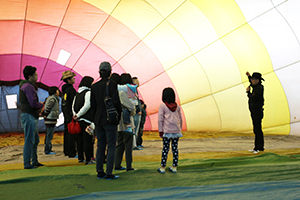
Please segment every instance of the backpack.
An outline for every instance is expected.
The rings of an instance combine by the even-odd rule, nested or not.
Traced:
[[[116,126],[119,122],[119,115],[115,107],[114,106],[112,99],[109,95],[109,85],[110,81],[111,80],[107,81],[106,86],[106,97],[104,99],[104,103],[106,107],[107,116],[107,120],[112,124],[116,124]]]

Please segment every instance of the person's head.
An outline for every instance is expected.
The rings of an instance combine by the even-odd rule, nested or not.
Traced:
[[[54,95],[59,96],[60,92],[59,88],[55,86],[51,86],[53,87],[49,87],[48,92],[49,96]]]
[[[61,80],[62,80],[66,83],[72,84],[72,86],[75,82],[75,78],[73,77],[77,75],[73,72],[69,71],[66,71],[62,73],[62,77]]]
[[[132,80],[131,75],[127,73],[123,73],[120,78],[120,81],[122,85],[127,84],[133,84]]]
[[[132,79],[133,83],[137,85],[138,87],[140,83],[139,82],[139,81],[137,77],[133,77]]]
[[[111,74],[111,68],[112,70],[111,65],[109,62],[102,62],[99,67],[99,71],[101,79],[102,78],[108,78]]]
[[[162,101],[165,103],[175,103],[175,93],[173,89],[169,87],[168,87],[164,89],[162,95]]]
[[[261,81],[264,80],[262,77],[261,73],[255,72],[254,72],[251,77],[251,81],[252,85],[262,84],[261,83]]]
[[[120,75],[116,73],[112,73],[114,74],[111,74],[110,79],[113,80],[118,84],[120,84]]]
[[[35,83],[37,82],[38,76],[36,70],[36,68],[32,66],[28,65],[23,69],[23,74],[25,79],[31,81],[29,82]]]
[[[91,88],[92,84],[94,80],[92,77],[88,76],[84,76],[81,81],[79,85],[79,87],[83,87],[84,86],[90,88]]]

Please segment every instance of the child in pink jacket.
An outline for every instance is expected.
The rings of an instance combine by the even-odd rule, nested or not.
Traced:
[[[175,99],[175,91],[171,88],[164,88],[162,95],[162,101],[165,102],[160,105],[158,115],[158,124],[159,134],[162,139],[163,137],[163,145],[162,154],[161,167],[158,168],[158,172],[165,173],[165,169],[169,150],[170,142],[172,141],[173,162],[173,166],[169,167],[169,171],[176,173],[178,164],[178,141],[181,136],[182,138],[182,123],[181,110],[180,106],[176,104]]]

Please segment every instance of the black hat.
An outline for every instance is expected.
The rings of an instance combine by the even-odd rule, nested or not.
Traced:
[[[257,79],[265,81],[264,80],[262,77],[261,73],[255,72],[252,74],[252,77]]]
[[[111,72],[111,64],[108,62],[102,62],[99,67],[99,71],[102,72]]]

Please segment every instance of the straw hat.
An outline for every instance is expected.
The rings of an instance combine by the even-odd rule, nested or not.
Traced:
[[[77,75],[73,72],[69,71],[65,71],[62,73],[62,77],[61,80],[62,80],[76,76]]]

